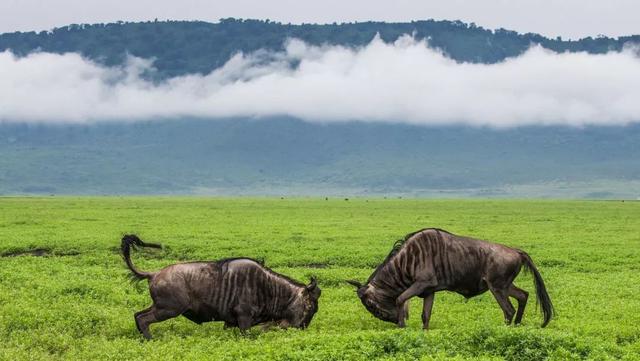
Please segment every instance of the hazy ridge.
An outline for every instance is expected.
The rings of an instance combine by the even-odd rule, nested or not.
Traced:
[[[95,125],[0,125],[0,192],[7,194],[192,194],[309,195],[470,196],[541,196],[607,198],[635,198],[640,195],[640,126],[575,128],[569,127],[525,127],[501,130],[457,126],[437,127],[363,123],[315,124],[288,118],[275,119],[175,120],[129,123],[107,123]]]

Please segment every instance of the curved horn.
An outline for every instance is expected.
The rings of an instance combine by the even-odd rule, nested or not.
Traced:
[[[310,282],[308,286],[307,287],[308,290],[312,290],[316,288],[317,286],[317,281],[315,277],[313,275],[310,279]]]
[[[354,280],[346,280],[347,283],[351,285],[356,287],[357,288],[361,288],[362,286],[363,285],[359,282]]]

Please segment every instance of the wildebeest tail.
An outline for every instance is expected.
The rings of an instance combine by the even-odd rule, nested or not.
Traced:
[[[130,256],[130,252],[131,248],[143,247],[158,248],[162,248],[162,246],[158,244],[148,243],[143,242],[138,236],[134,235],[124,235],[121,242],[121,252],[126,264],[131,272],[131,276],[133,280],[149,279],[155,274],[151,272],[144,272],[136,269],[131,260]]]
[[[549,322],[555,312],[550,298],[545,286],[544,282],[540,274],[529,255],[523,251],[519,251],[520,254],[524,263],[525,268],[533,274],[536,291],[536,296],[537,302],[543,314],[543,322],[541,327],[545,327]]]

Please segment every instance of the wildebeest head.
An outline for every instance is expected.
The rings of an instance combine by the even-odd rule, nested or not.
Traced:
[[[359,281],[349,280],[347,282],[357,288],[357,294],[365,308],[378,319],[389,322],[396,323],[398,322],[398,312],[394,298],[386,294],[383,290],[377,289],[371,284],[362,285]]]
[[[301,328],[307,328],[318,309],[318,300],[321,294],[321,291],[317,284],[315,277],[312,277],[309,284],[301,292],[300,297],[295,301],[293,306],[296,310],[295,314],[300,316],[294,318],[292,321],[291,326]]]

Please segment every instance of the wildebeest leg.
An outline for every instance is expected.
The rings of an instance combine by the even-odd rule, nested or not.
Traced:
[[[161,309],[154,305],[144,312],[140,313],[135,317],[138,328],[146,339],[149,340],[152,338],[148,328],[151,323],[160,322],[178,316],[183,312],[179,312],[172,309]]]
[[[423,306],[422,319],[423,325],[423,329],[428,329],[434,300],[435,293],[431,293],[424,297]]]
[[[134,318],[136,326],[139,332],[142,333],[142,330],[140,325],[138,321],[138,316],[151,310],[152,306],[142,310],[135,313],[134,314]]]
[[[181,315],[193,322],[199,325],[206,321],[205,320],[197,315],[197,314],[190,310],[187,310]]]
[[[518,304],[517,312],[515,317],[514,324],[520,324],[522,319],[525,308],[528,298],[528,292],[519,288],[512,284],[509,290],[509,296],[513,297],[517,300]]]
[[[506,324],[509,325],[513,318],[516,311],[513,306],[510,302],[508,298],[508,289],[498,288],[492,287],[494,286],[489,285],[490,290],[496,299],[498,303],[502,309],[504,314]]]
[[[406,301],[405,302],[403,308],[404,315],[406,320],[410,319],[409,318],[409,311],[410,301],[408,300]]]
[[[409,299],[422,293],[428,286],[428,284],[424,282],[415,282],[396,299],[396,303],[398,318],[398,327],[405,327],[406,314],[405,311],[405,304]]]

